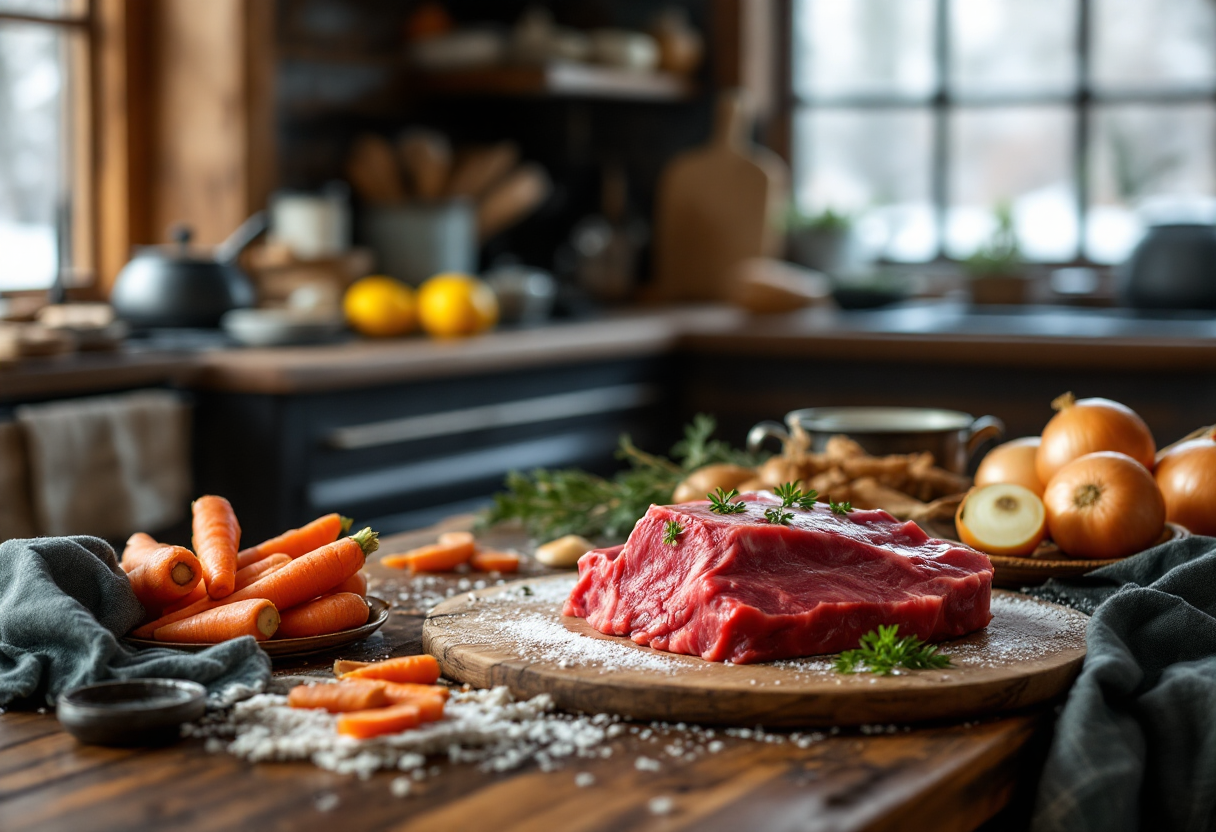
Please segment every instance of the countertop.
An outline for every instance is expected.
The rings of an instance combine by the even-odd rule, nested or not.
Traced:
[[[435,341],[419,337],[384,341],[356,340],[327,345],[275,348],[220,348],[167,352],[131,347],[112,353],[29,360],[0,370],[0,401],[14,401],[167,382],[206,389],[272,394],[321,392],[554,364],[675,353],[880,361],[909,364],[1003,364],[1009,366],[1154,371],[1216,371],[1216,316],[1183,313],[1148,316],[1122,310],[1057,307],[976,307],[941,301],[909,303],[881,310],[849,312],[820,308],[760,317],[724,305],[619,311],[594,320],[555,323],[543,327],[499,331],[465,340]]]

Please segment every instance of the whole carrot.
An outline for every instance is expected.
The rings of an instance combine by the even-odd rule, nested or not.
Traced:
[[[220,601],[204,600],[138,628],[131,633],[136,637],[147,638],[156,628],[175,622],[225,603],[255,598],[264,598],[273,602],[277,608],[286,610],[303,602],[318,597],[362,568],[366,555],[376,551],[378,535],[368,527],[353,536],[340,539],[292,561]]]
[[[149,535],[141,531],[129,536],[122,554],[120,564],[124,571],[129,573],[142,563],[146,557],[164,546]]]
[[[158,617],[162,617],[186,608],[195,604],[200,601],[209,600],[206,590],[205,582],[200,579],[189,593],[180,599],[166,606],[159,612]]]
[[[328,634],[361,626],[366,623],[370,612],[366,601],[360,596],[353,593],[343,592],[310,601],[284,611],[276,638],[300,638]]]
[[[144,609],[157,610],[188,595],[200,581],[201,570],[198,558],[188,549],[178,546],[163,546],[145,557],[140,565],[127,574],[132,588]]]
[[[360,739],[365,739],[386,734],[398,733],[418,726],[422,720],[420,710],[415,704],[403,704],[384,708],[340,714],[336,725],[338,733]]]
[[[297,529],[290,530],[257,545],[240,551],[237,556],[237,568],[243,568],[272,554],[281,553],[293,558],[299,557],[336,540],[349,531],[352,521],[335,513],[323,516]]]
[[[343,713],[384,707],[392,704],[383,687],[374,683],[346,682],[333,684],[323,683],[297,686],[292,688],[288,695],[288,702],[291,708],[324,709],[332,713]]]
[[[279,624],[280,616],[273,603],[263,599],[251,599],[222,605],[174,623],[159,627],[153,632],[157,641],[185,643],[217,643],[249,634],[260,641],[268,638],[274,634]]]
[[[192,504],[194,548],[201,562],[208,595],[213,599],[221,599],[234,592],[237,554],[239,544],[240,528],[233,510],[228,501],[221,497],[209,495],[198,499]]]
[[[394,658],[360,667],[343,675],[341,679],[375,679],[392,682],[425,684],[429,685],[437,681],[440,675],[440,669],[435,657],[425,654],[411,656]]]
[[[475,552],[474,535],[466,532],[450,532],[440,536],[437,543],[417,548],[398,555],[391,555],[381,559],[383,565],[395,568],[408,568],[413,572],[438,572],[449,571],[471,559]]]
[[[368,584],[367,577],[363,570],[360,570],[332,589],[328,594],[335,594],[341,592],[348,592],[356,594],[362,597],[366,597]]]
[[[236,572],[234,579],[234,591],[242,589],[264,576],[290,562],[292,558],[281,554],[271,556]],[[206,591],[205,585],[201,580],[191,593],[178,601],[165,607],[160,615],[167,615],[181,610],[209,597]]]

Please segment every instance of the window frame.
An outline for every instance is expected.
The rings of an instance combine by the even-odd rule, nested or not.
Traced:
[[[794,82],[796,41],[797,0],[785,0],[782,5],[782,28],[786,33],[782,58],[783,96],[786,102],[783,144],[792,167],[797,165],[798,147],[793,127],[798,112],[812,110],[910,110],[929,113],[933,130],[930,160],[930,191],[936,235],[935,255],[926,264],[962,262],[945,254],[950,205],[951,115],[961,109],[1069,105],[1072,111],[1073,139],[1070,155],[1071,183],[1075,192],[1078,235],[1073,259],[1065,261],[1034,261],[1032,265],[1045,267],[1074,266],[1109,268],[1108,264],[1092,262],[1086,255],[1087,220],[1092,206],[1089,190],[1093,121],[1098,107],[1113,105],[1160,106],[1178,104],[1216,104],[1216,84],[1210,89],[1161,88],[1151,91],[1123,91],[1095,90],[1092,79],[1094,0],[1075,0],[1076,24],[1073,52],[1077,74],[1071,92],[957,94],[950,89],[951,56],[949,35],[951,3],[966,0],[934,0],[934,63],[937,73],[935,90],[929,97],[875,94],[808,97],[799,93]],[[900,261],[899,265],[917,265]]]

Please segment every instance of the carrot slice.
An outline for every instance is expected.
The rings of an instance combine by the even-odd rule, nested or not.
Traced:
[[[219,606],[174,623],[157,628],[154,632],[155,640],[170,642],[215,643],[250,634],[260,641],[273,635],[278,628],[280,616],[273,603],[264,599],[251,599]]]
[[[348,532],[352,521],[337,514],[327,514],[297,529],[293,529],[252,547],[240,551],[237,556],[237,567],[243,568],[272,554],[281,553],[293,558],[299,557],[336,540]]]
[[[240,527],[229,501],[221,497],[209,495],[198,499],[192,504],[194,548],[203,566],[203,575],[209,596],[214,599],[224,598],[234,592],[237,553],[239,545]]]
[[[337,731],[341,734],[360,739],[365,739],[386,734],[398,733],[418,726],[422,721],[420,708],[413,704],[402,704],[385,708],[340,714],[337,721]]]
[[[490,550],[481,550],[475,552],[470,561],[471,567],[475,570],[485,572],[517,572],[521,560],[517,554],[510,552]]]
[[[326,683],[296,686],[291,689],[288,696],[289,705],[293,708],[324,709],[332,713],[343,713],[384,707],[393,704],[382,686],[369,682],[359,682],[353,681],[334,684]]]
[[[204,600],[140,627],[132,632],[135,637],[146,638],[156,629],[226,603],[258,598],[270,600],[277,608],[285,610],[323,594],[362,568],[366,555],[376,551],[378,535],[368,527],[356,535],[338,540],[293,560],[220,601]]]
[[[333,672],[336,678],[358,668],[367,666],[371,663],[352,660],[347,660],[339,659],[334,661]]]
[[[360,667],[343,675],[341,679],[377,679],[391,682],[424,684],[429,685],[435,683],[440,675],[440,669],[437,661],[432,655],[422,654],[394,658]]]
[[[462,564],[468,562],[475,552],[474,537],[468,533],[448,533],[440,537],[440,542],[414,549],[399,555],[392,555],[382,559],[381,563],[392,568],[407,568],[414,572],[438,572],[449,571]]]
[[[282,619],[276,637],[281,638],[300,638],[328,634],[361,626],[366,623],[370,613],[367,603],[362,596],[347,592],[322,597],[286,610],[282,614]]]
[[[178,600],[191,593],[201,579],[201,568],[198,558],[188,549],[178,546],[163,546],[146,556],[128,575],[132,588],[140,602],[146,609],[155,610]]]
[[[392,705],[419,699],[439,698],[446,701],[450,695],[450,690],[445,686],[413,683],[401,683],[376,680],[361,680],[349,679],[348,682],[361,681],[382,686]]]
[[[163,547],[165,544],[159,542],[146,533],[138,532],[129,537],[127,541],[121,557],[120,564],[124,571],[130,573],[145,560],[147,556]]]

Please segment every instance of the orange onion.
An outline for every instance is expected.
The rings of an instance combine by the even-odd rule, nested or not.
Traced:
[[[1043,499],[1047,515],[1047,524],[1053,541],[1070,557],[1085,559],[1112,559],[1125,557],[1152,546],[1160,538],[1167,517],[1164,500],[1149,470],[1129,456],[1118,452],[1096,452],[1081,457],[1063,466],[1047,484]]]
[[[977,487],[994,484],[1015,484],[1027,488],[1041,498],[1044,488],[1036,471],[1036,458],[1040,443],[1040,437],[1023,437],[1003,444],[991,450],[982,460],[975,474],[974,482]]]
[[[1216,428],[1206,436],[1183,442],[1165,452],[1157,463],[1155,478],[1164,498],[1168,520],[1183,526],[1195,534],[1216,536]]]
[[[1155,460],[1155,443],[1149,428],[1134,411],[1122,404],[1102,398],[1077,399],[1069,392],[1053,401],[1052,406],[1057,412],[1042,431],[1041,442],[1036,458],[1036,471],[1042,483],[1047,484],[1061,468],[1075,459],[1094,452],[1113,451],[1126,454],[1151,471]]]

